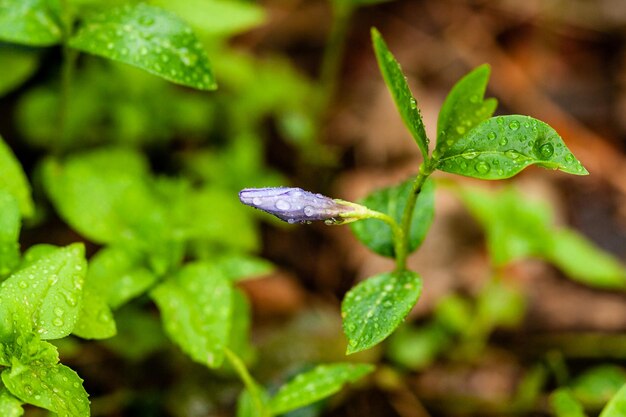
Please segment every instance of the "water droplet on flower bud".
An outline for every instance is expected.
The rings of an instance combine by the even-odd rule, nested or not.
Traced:
[[[288,201],[282,200],[278,200],[275,204],[276,209],[283,211],[289,210],[291,207],[291,206]]]

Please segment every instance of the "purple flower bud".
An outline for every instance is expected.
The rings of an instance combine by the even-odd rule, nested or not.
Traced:
[[[355,211],[355,208],[325,196],[306,191],[300,188],[282,187],[270,187],[268,188],[247,188],[239,191],[239,198],[242,203],[274,215],[284,221],[291,223],[307,223],[318,220],[324,220],[330,223],[337,223],[342,222],[341,215]]]

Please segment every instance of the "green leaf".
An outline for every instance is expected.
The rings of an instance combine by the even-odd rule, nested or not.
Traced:
[[[0,189],[6,190],[14,196],[18,203],[22,216],[28,218],[34,214],[34,205],[30,193],[30,186],[19,162],[9,147],[0,136]]]
[[[339,391],[344,384],[356,381],[374,370],[374,366],[367,364],[338,363],[329,365],[320,365],[308,372],[298,375],[291,381],[282,387],[270,401],[270,408],[274,414],[281,414],[307,405],[329,396]]]
[[[412,191],[412,179],[399,185],[382,189],[374,192],[359,202],[371,209],[388,214],[400,224],[409,195]],[[392,232],[389,226],[381,220],[375,219],[365,219],[350,224],[352,230],[358,239],[370,249],[381,255],[393,258],[395,254],[394,242]],[[423,186],[416,203],[412,218],[408,249],[409,253],[415,251],[421,244],[426,235],[434,217],[434,193],[435,185],[433,180],[427,180]]]
[[[22,407],[23,402],[11,394],[9,392],[6,388],[0,386],[0,414],[4,417],[18,417],[23,415],[24,411]]]
[[[558,169],[570,174],[587,175],[587,171],[568,149],[560,137],[549,125],[527,116],[511,115],[494,117],[482,122],[439,154],[437,168],[443,171],[483,179],[504,179],[514,176],[529,165],[536,164],[549,169]]]
[[[596,288],[626,290],[626,268],[614,257],[599,248],[586,238],[574,230],[562,229],[551,233],[550,238],[546,245],[547,249],[544,253],[544,257],[560,269],[570,278],[579,282]]]
[[[30,49],[8,45],[0,44],[0,68],[3,68],[3,74],[0,78],[0,97],[1,97],[20,86],[24,82],[34,73],[38,66],[38,52]]]
[[[622,386],[622,387],[609,402],[606,406],[601,413],[599,417],[626,417],[626,384]]]
[[[266,14],[263,8],[258,4],[229,0],[188,0],[183,2],[174,0],[155,0],[153,4],[174,12],[188,23],[200,34],[208,36],[230,36],[250,29],[265,22]]]
[[[450,338],[442,327],[436,323],[432,323],[416,328],[408,326],[402,326],[391,336],[386,350],[386,354],[394,363],[406,368],[413,370],[422,370],[428,367],[436,360],[437,356],[449,346],[451,341]]]
[[[16,268],[20,261],[20,255],[19,234],[21,225],[21,221],[19,207],[15,198],[5,190],[0,189],[0,281],[12,271]]]
[[[0,40],[8,42],[36,46],[48,46],[56,44],[60,42],[62,37],[62,32],[60,20],[60,8],[58,0],[0,0]]]
[[[104,339],[112,337],[116,334],[116,326],[111,309],[107,305],[106,300],[93,284],[87,278],[83,295],[82,311],[72,333],[84,339]]]
[[[246,254],[236,253],[216,257],[211,260],[214,266],[222,271],[228,279],[235,281],[262,276],[268,274],[276,268],[270,262],[265,259]]]
[[[497,106],[497,100],[492,98],[484,100],[484,96],[490,73],[490,67],[485,64],[476,68],[456,83],[446,98],[441,108],[438,119],[436,152],[441,154],[464,135],[485,119],[491,117]]]
[[[151,296],[158,306],[161,312],[165,330],[174,342],[195,361],[213,367],[219,367],[224,357],[223,347],[227,344],[231,327],[232,307],[232,289],[226,277],[216,269],[207,264],[196,263],[186,265],[174,276],[161,283],[151,291]]]
[[[417,103],[411,92],[406,79],[399,64],[388,48],[379,32],[373,27],[371,33],[374,49],[380,70],[403,120],[406,126],[418,145],[424,159],[428,159],[428,145],[429,141],[426,135],[423,122],[421,116]]]
[[[619,390],[626,382],[626,371],[618,366],[610,365],[601,365],[588,370],[578,377],[570,384],[570,388],[575,397],[586,406],[590,408],[599,409],[607,403]]]
[[[491,280],[481,290],[476,303],[477,317],[481,325],[490,329],[494,327],[505,327],[512,328],[520,324],[523,319],[526,308],[526,301],[521,290],[513,286],[502,279],[497,278]]]
[[[237,408],[236,417],[266,417],[267,413],[266,409],[270,399],[266,391],[261,387],[257,385],[256,390],[259,398],[262,403],[259,407],[258,400],[256,403],[253,396],[247,388],[241,392],[237,400]]]
[[[550,404],[552,409],[557,417],[587,417],[582,406],[576,399],[569,390],[563,388],[554,392],[550,397]]]
[[[0,330],[0,334],[6,333],[6,329],[13,329],[19,331],[34,331],[43,339],[57,339],[70,334],[77,320],[81,308],[83,284],[87,266],[84,256],[84,248],[82,244],[73,244],[66,247],[57,249],[49,254],[40,258],[12,275],[0,285]],[[21,319],[14,322],[13,317],[17,313]]]
[[[2,372],[2,380],[8,390],[16,397],[22,401],[54,412],[60,417],[86,417],[90,415],[88,395],[82,385],[82,379],[71,369],[61,364],[42,366],[25,366],[13,367]]]
[[[344,331],[348,339],[347,354],[355,353],[370,348],[389,336],[404,319],[418,300],[422,289],[422,278],[417,274],[410,271],[384,273],[365,280],[350,290],[346,295],[342,303],[342,314]]]
[[[251,313],[251,309],[249,301],[241,290],[236,288],[233,290],[232,321],[227,346],[232,351],[245,363],[250,363],[254,355],[254,349],[250,342]]]
[[[175,83],[203,90],[214,90],[217,86],[206,53],[189,26],[176,15],[157,7],[140,3],[113,8],[86,18],[76,35],[70,40],[70,46],[85,52],[132,65]]]

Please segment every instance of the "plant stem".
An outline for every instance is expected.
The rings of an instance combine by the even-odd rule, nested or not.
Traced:
[[[259,387],[257,383],[250,374],[245,364],[234,352],[227,348],[224,348],[225,356],[231,364],[244,384],[251,397],[255,407],[258,411],[260,417],[271,417],[271,414],[265,405],[265,402],[263,401]]]
[[[400,226],[402,234],[399,242],[396,242],[396,271],[400,272],[406,270],[406,262],[408,254],[408,244],[412,220],[417,198],[426,180],[434,170],[436,164],[432,164],[432,159],[426,159],[420,166],[418,174],[414,180],[411,192],[407,199],[407,203],[404,210]]]

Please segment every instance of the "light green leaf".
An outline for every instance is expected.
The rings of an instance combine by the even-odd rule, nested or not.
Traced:
[[[622,386],[622,387],[609,402],[606,406],[601,413],[599,417],[626,417],[626,384]]]
[[[6,329],[14,329],[18,331],[34,331],[43,339],[57,339],[70,334],[77,320],[81,307],[83,286],[87,266],[84,256],[84,248],[82,244],[73,244],[66,247],[58,249],[17,271],[0,285],[0,330],[0,334],[6,333]],[[15,322],[11,319],[17,314],[21,318]]]
[[[477,319],[480,325],[490,329],[493,327],[506,327],[511,328],[520,324],[523,319],[526,308],[526,301],[521,290],[513,286],[501,278],[491,279],[481,290],[477,299],[476,308]]]
[[[561,388],[554,392],[550,397],[550,405],[556,417],[587,417],[582,406],[576,399],[568,389]]]
[[[383,340],[393,332],[404,319],[418,300],[422,289],[422,280],[418,274],[410,271],[384,273],[365,280],[350,290],[346,295],[342,303],[343,328],[348,340],[347,354],[355,353],[370,348]]]
[[[62,37],[62,31],[60,21],[60,8],[58,0],[0,0],[0,40],[8,42],[36,46],[49,46],[59,43]]]
[[[224,357],[223,347],[227,344],[231,327],[232,305],[232,289],[226,277],[216,269],[207,264],[196,263],[186,265],[174,276],[161,283],[151,291],[151,296],[158,306],[161,312],[165,330],[174,342],[195,361],[213,367],[219,367]]]
[[[614,257],[597,247],[590,240],[573,230],[563,229],[553,231],[548,242],[546,242],[546,250],[543,256],[564,272],[569,278],[596,288],[626,290],[626,268]]]
[[[411,92],[406,79],[399,64],[388,48],[379,32],[373,27],[371,33],[374,49],[380,70],[387,86],[393,98],[399,112],[406,126],[418,145],[424,159],[428,159],[428,145],[429,141],[426,135],[423,122],[421,116],[417,103]]]
[[[175,83],[203,90],[214,90],[217,86],[206,53],[189,26],[176,15],[157,7],[140,3],[113,8],[86,18],[76,34],[70,41],[70,46],[85,52],[133,65]]]
[[[188,23],[199,33],[208,36],[230,36],[250,29],[263,23],[266,17],[264,9],[259,5],[253,3],[229,0],[188,0],[183,2],[175,0],[153,0],[153,4],[174,12]]]
[[[37,51],[26,48],[18,47],[11,45],[0,44],[0,68],[3,68],[3,73],[0,79],[0,97],[20,86],[24,82],[34,73],[38,66],[38,55]]]
[[[446,98],[439,113],[437,131],[437,143],[435,152],[441,154],[465,134],[485,119],[491,117],[497,106],[497,101],[492,98],[484,100],[484,96],[490,73],[490,67],[485,64],[476,68],[456,83]]]
[[[320,365],[308,372],[298,375],[291,381],[282,387],[270,401],[270,408],[274,414],[281,414],[313,403],[319,400],[327,397],[339,391],[344,384],[356,381],[374,370],[374,366],[367,364],[338,363],[329,365]]]
[[[396,364],[412,370],[422,370],[428,367],[436,360],[438,355],[450,345],[451,339],[443,328],[435,323],[414,328],[409,326],[401,326],[389,339],[386,351],[387,357]]]
[[[16,397],[22,401],[54,412],[60,417],[86,417],[90,415],[88,395],[82,385],[82,379],[71,369],[61,364],[37,366],[34,365],[14,367],[4,370],[1,376],[6,388]]]
[[[22,216],[28,218],[34,214],[34,205],[30,193],[30,186],[19,162],[9,147],[0,136],[0,189],[4,189],[13,195],[17,200]]]
[[[237,400],[237,410],[236,417],[267,417],[267,409],[269,401],[269,396],[265,390],[261,386],[256,386],[256,390],[259,398],[262,404],[258,404],[259,401],[255,401],[249,390],[245,389],[241,392]]]
[[[211,260],[214,266],[222,271],[228,279],[235,281],[262,276],[268,274],[276,268],[270,262],[265,259],[241,253],[233,253],[220,256]]]
[[[17,202],[13,195],[0,188],[0,281],[12,271],[16,268],[20,261],[20,255],[19,234],[21,225],[21,221],[19,207]]]
[[[587,171],[568,149],[557,133],[549,125],[527,116],[510,115],[494,117],[482,122],[438,155],[438,169],[448,172],[483,179],[502,179],[512,177],[528,166],[534,164],[550,169],[558,169],[570,174],[587,175]]]
[[[626,372],[623,368],[612,365],[599,365],[588,370],[574,380],[570,385],[570,389],[574,396],[587,407],[595,409],[599,409],[607,403],[619,390],[626,382]]]
[[[22,407],[23,402],[8,392],[5,388],[0,386],[0,415],[4,417],[19,417],[23,415],[24,411]]]
[[[400,224],[406,204],[412,189],[412,179],[399,185],[382,189],[374,192],[358,202],[370,209],[388,214]],[[435,185],[432,180],[427,180],[418,196],[412,218],[408,249],[409,253],[413,252],[420,246],[428,231],[434,217],[434,193]],[[378,254],[389,257],[395,257],[394,241],[391,229],[384,221],[376,219],[367,219],[349,224],[358,239],[369,248]]]
[[[81,313],[72,333],[75,335],[85,339],[104,339],[112,337],[116,334],[116,326],[112,312],[103,296],[91,282],[87,279],[83,295],[83,300]]]
[[[23,254],[21,263],[19,268],[24,268],[34,263],[41,258],[50,255],[56,251],[59,247],[59,246],[48,244],[37,244],[28,248]]]
[[[227,347],[246,363],[250,363],[254,355],[254,349],[250,342],[251,312],[250,304],[244,293],[240,290],[236,288],[233,290],[232,321],[228,340]]]

